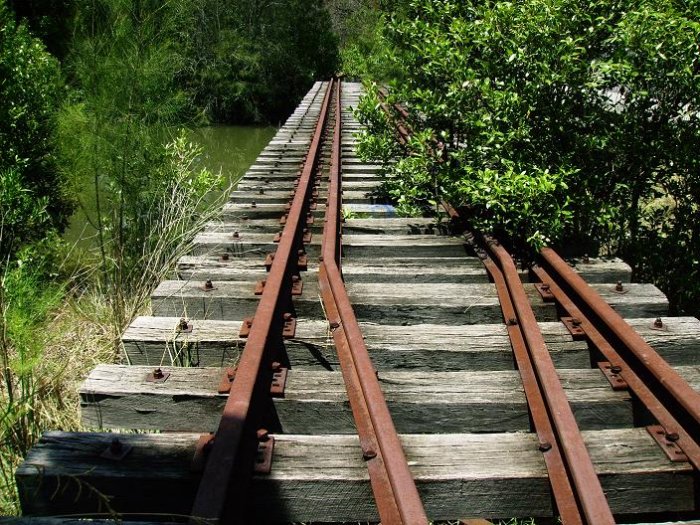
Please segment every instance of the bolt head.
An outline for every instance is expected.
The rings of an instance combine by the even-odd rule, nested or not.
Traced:
[[[370,460],[376,457],[377,456],[377,452],[375,450],[371,449],[366,449],[368,450],[363,451],[363,459],[366,461]]]
[[[110,446],[110,450],[113,454],[117,454],[121,452],[123,446],[121,442],[118,438],[113,438],[111,441]]]
[[[663,327],[663,323],[661,318],[659,317],[657,317],[654,322],[654,327],[657,328],[661,328]]]
[[[552,444],[548,442],[541,442],[538,447],[538,448],[541,452],[545,452],[551,450],[552,446]]]
[[[205,281],[205,288],[207,289],[211,289],[213,288],[213,284],[212,280],[209,279]]]

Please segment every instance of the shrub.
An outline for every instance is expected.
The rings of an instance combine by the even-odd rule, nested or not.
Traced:
[[[64,226],[72,206],[67,194],[65,182],[56,169],[52,139],[54,127],[53,116],[62,91],[62,81],[57,61],[48,54],[40,41],[32,36],[25,23],[17,24],[12,13],[2,0],[0,4],[0,97],[0,204],[3,232],[0,252],[6,257],[14,253],[23,243],[39,239],[51,229]]]
[[[662,276],[669,268],[647,250],[650,239],[676,254],[676,265],[697,276],[697,255],[700,251],[698,198],[700,185],[700,159],[695,153],[700,146],[700,13],[697,2],[642,0],[627,2],[556,0],[525,0],[521,2],[473,2],[412,0],[389,18],[383,30],[389,62],[404,72],[390,81],[389,103],[402,102],[409,111],[408,124],[416,134],[403,152],[417,166],[424,165],[427,176],[404,170],[402,162],[389,169],[390,186],[401,180],[407,200],[447,200],[469,212],[480,227],[498,231],[525,253],[546,244],[567,243],[592,254],[596,245],[627,254],[640,274]],[[386,133],[374,115],[380,109],[369,103],[360,108],[359,116],[371,127],[361,147],[377,159],[391,152],[381,139]],[[679,302],[687,293],[663,278],[672,301]],[[671,237],[678,248],[668,249]]]

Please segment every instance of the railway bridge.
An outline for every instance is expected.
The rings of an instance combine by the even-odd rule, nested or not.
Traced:
[[[653,285],[630,282],[631,269],[619,259],[589,258],[565,261],[552,250],[544,249],[536,266],[520,269],[496,239],[470,232],[457,212],[445,204],[450,221],[397,216],[392,206],[374,201],[373,194],[382,182],[381,167],[357,159],[355,134],[361,129],[352,112],[363,90],[358,83],[317,82],[238,184],[218,218],[197,236],[193,253],[180,259],[174,279],[162,281],[152,294],[152,315],[136,318],[123,335],[124,365],[102,364],[93,370],[80,389],[83,424],[94,432],[46,432],[16,473],[25,522],[57,525],[83,517],[139,523],[166,522],[216,523],[377,522],[389,524],[428,524],[428,520],[471,523],[514,517],[535,517],[536,522],[599,525],[614,523],[699,523],[698,470],[700,466],[700,320],[667,316],[667,298]]]

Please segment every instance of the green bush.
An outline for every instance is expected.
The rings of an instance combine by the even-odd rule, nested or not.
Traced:
[[[628,255],[639,274],[662,277],[671,263],[693,275],[698,275],[697,255],[700,251],[699,212],[700,149],[700,12],[697,2],[646,0],[627,2],[557,0],[478,2],[448,0],[412,0],[388,18],[383,30],[388,62],[404,73],[391,79],[389,103],[400,101],[409,109],[408,124],[416,134],[403,153],[426,172],[421,175],[399,163],[389,169],[390,185],[404,185],[404,198],[421,202],[444,199],[464,208],[480,227],[500,232],[525,255],[545,243],[556,245],[565,242],[591,254],[597,246]],[[386,131],[373,114],[381,110],[374,103],[360,107],[359,116],[371,127],[362,147],[375,158],[385,157],[389,150],[381,151]],[[686,291],[666,280],[666,291],[677,306],[689,305]],[[679,259],[664,263],[647,249],[651,239]],[[674,238],[678,248],[670,251],[668,238]]]
[[[57,61],[48,54],[41,42],[30,34],[26,24],[16,24],[14,15],[2,0],[0,4],[0,97],[0,209],[3,232],[0,250],[4,257],[10,256],[24,243],[39,239],[51,229],[63,227],[71,210],[71,202],[67,195],[66,185],[56,169],[52,139],[54,127],[53,116],[63,90],[61,77]]]
[[[200,17],[198,28],[188,38],[184,53],[188,66],[181,77],[193,94],[196,102],[213,121],[242,123],[253,122],[278,122],[285,119],[316,80],[329,78],[336,73],[339,64],[337,39],[331,28],[329,15],[322,3],[309,0],[284,0],[267,4],[262,12],[259,2],[248,0],[236,2],[236,9],[221,9],[226,4],[218,0],[200,0],[208,15]]]

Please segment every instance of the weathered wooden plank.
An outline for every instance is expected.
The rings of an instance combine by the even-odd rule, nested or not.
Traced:
[[[502,324],[486,325],[428,325],[398,326],[361,323],[371,357],[379,369],[404,369],[446,371],[473,370],[510,370],[514,367],[511,349],[505,328]],[[143,316],[134,320],[124,333],[122,342],[128,363],[173,366],[220,366],[237,361],[239,353],[245,344],[245,339],[238,339],[241,321],[194,320],[192,333],[185,334],[175,331],[180,318]],[[296,338],[285,343],[293,367],[338,370],[338,361],[326,322],[298,319]],[[589,355],[585,342],[574,341],[560,322],[540,324],[554,362],[560,368],[585,368],[589,366]],[[681,345],[674,345],[673,350],[680,350]]]
[[[344,176],[351,173],[372,174],[378,174],[382,173],[383,169],[382,165],[376,164],[354,163],[343,160],[341,170],[342,175]]]
[[[643,318],[639,319],[625,319],[665,360],[675,366],[700,364],[700,321],[693,317],[662,317],[663,328],[659,329],[654,326],[654,319]]]
[[[356,258],[395,257],[464,257],[467,253],[463,240],[454,237],[430,235],[380,235],[343,235],[343,256]],[[239,232],[237,237],[233,237],[233,233],[205,232],[198,233],[194,240],[193,254],[198,255],[213,253],[231,253],[241,258],[247,255],[257,256],[261,253],[267,253],[276,249],[272,234]],[[310,244],[306,246],[306,251],[313,257],[320,255],[321,235],[313,235]]]
[[[217,392],[223,373],[222,368],[162,368],[171,375],[162,384],[145,380],[154,367],[98,365],[80,387],[82,423],[88,428],[119,428],[203,432],[216,430],[227,396]],[[527,406],[518,371],[476,372],[380,372],[379,379],[397,430],[403,433],[497,432],[530,431]],[[284,397],[274,400],[282,431],[294,434],[356,434],[341,372],[293,370],[288,371]],[[613,391],[602,373],[597,370],[560,370],[559,373],[581,429],[625,428],[633,425],[632,400],[627,392]],[[700,372],[691,366],[683,375],[692,377],[694,386],[700,384]]]
[[[258,205],[256,201],[256,207],[252,207],[252,204],[246,204],[228,203],[224,204],[220,216],[222,220],[228,221],[247,217],[251,219],[278,219],[286,213],[285,206],[280,204],[266,204],[262,203]],[[325,212],[325,206],[319,202],[317,209],[314,213],[314,217],[318,219],[322,219]]]
[[[291,199],[290,194],[290,190],[284,191],[277,191],[264,189],[262,194],[259,189],[256,191],[247,191],[237,190],[231,193],[229,198],[229,202],[236,203],[249,203],[254,201],[261,204],[285,204]],[[353,191],[349,189],[344,190],[343,201],[349,203],[373,203],[375,199],[364,190]]]
[[[626,283],[630,283],[632,271],[630,266],[619,258],[602,257],[598,258],[592,257],[586,260],[574,258],[566,261],[589,283],[615,283],[619,281]]]
[[[49,432],[44,434],[16,473],[22,506],[29,515],[95,512],[98,505],[96,493],[111,496],[110,506],[118,512],[188,514],[197,483],[197,475],[191,472],[189,464],[198,435],[176,433],[118,435],[122,444],[134,446],[122,461],[115,461],[99,458],[114,436],[109,434]],[[528,433],[498,434],[442,434],[401,436],[407,458],[429,516],[433,519],[448,519],[457,516],[548,516],[552,514],[551,495],[545,467],[536,437]],[[348,521],[371,521],[377,519],[366,470],[356,436],[315,436],[277,435],[271,474],[254,478],[250,500],[257,522]],[[617,429],[584,432],[584,438],[612,508],[615,514],[693,510],[694,506],[694,485],[692,468],[686,463],[671,463],[644,429]]]
[[[483,325],[426,325],[398,326],[362,322],[361,326],[373,361],[380,370],[399,369],[446,371],[473,370],[506,370],[514,368],[512,354],[505,327],[501,324]],[[122,342],[128,361],[135,364],[164,365],[220,366],[237,361],[240,349],[245,345],[245,339],[238,339],[241,321],[194,320],[192,334],[183,334],[175,331],[179,318],[155,317],[144,316],[134,320],[124,333]],[[651,329],[651,319],[627,319],[667,362],[675,366],[693,365],[700,362],[700,321],[690,317],[680,318],[663,318],[668,330],[663,332]],[[285,342],[293,366],[339,370],[337,357],[325,322],[298,319],[296,339]],[[586,368],[590,366],[590,356],[585,342],[573,341],[561,323],[557,322],[539,323],[556,368]]]
[[[214,283],[214,288],[208,292],[203,289],[204,282],[176,281],[162,281],[151,296],[152,310],[154,315],[176,317],[185,317],[193,319],[240,319],[254,315],[259,299],[254,293],[255,284],[250,282],[232,281],[227,282],[221,281]],[[302,305],[303,316],[315,315],[319,308],[311,308],[311,301],[296,301]]]
[[[502,320],[500,306],[493,284],[471,283],[412,283],[401,286],[380,286],[376,283],[348,283],[346,287],[358,319],[386,324],[473,324],[498,322]],[[213,291],[203,291],[201,282],[177,281],[162,281],[152,295],[152,309],[155,316],[184,316],[195,319],[214,319],[231,320],[253,315],[258,297],[253,295],[254,284],[249,282],[229,281],[215,282]],[[616,294],[613,285],[592,285],[621,315],[630,317],[663,315],[667,310],[667,301],[664,295],[652,285],[630,284],[626,286],[628,293]],[[299,317],[323,317],[323,312],[318,297],[317,281],[308,278],[304,283],[304,293],[293,302]],[[557,318],[554,304],[542,301],[534,286],[526,283],[525,288],[538,320],[551,321]]]
[[[263,257],[238,257],[233,252],[225,259],[217,255],[199,256],[182,256],[177,265],[177,275],[181,280],[190,281],[200,281],[208,279],[219,281],[223,280],[256,282],[266,278],[267,272],[265,268]],[[309,274],[304,274],[305,279]]]
[[[425,265],[417,267],[415,258],[361,258],[347,259],[343,267],[343,276],[348,283],[427,283],[431,282],[454,283],[489,283],[488,275],[478,259],[466,256],[462,259],[452,257],[418,258]],[[252,258],[244,256],[239,257],[237,253],[230,253],[228,260],[222,260],[221,256],[211,255],[183,256],[178,262],[177,275],[182,280],[200,281],[208,279],[227,281],[257,280],[264,279],[266,274],[262,261],[262,257]],[[303,279],[316,279],[315,274],[317,264],[313,253],[311,253],[308,271],[303,274]],[[445,261],[455,261],[450,264]]]
[[[391,205],[385,204],[344,204],[343,209],[344,213],[353,217],[354,218],[366,218],[375,216],[380,217],[395,217],[397,214],[395,207]]]
[[[284,191],[291,192],[294,188],[293,181],[281,181],[273,180],[266,182],[258,180],[247,180],[244,178],[237,184],[237,191],[258,192],[262,188],[265,192],[280,191]],[[374,181],[354,180],[343,184],[345,190],[369,192],[378,188],[380,184],[379,181],[373,180]],[[321,180],[318,186],[319,192],[323,198],[328,186],[327,181]]]
[[[481,261],[476,257],[465,256],[461,258],[437,257],[423,257],[407,259],[373,257],[369,261],[358,258],[351,258],[343,260],[343,274],[348,282],[456,282],[460,283],[481,282],[489,282],[489,278]],[[574,270],[590,283],[605,283],[621,281],[627,284],[630,280],[631,272],[630,267],[621,261],[602,261],[599,265],[592,259],[589,264],[574,266]],[[520,275],[524,283],[529,281],[528,271],[520,269]]]
[[[413,324],[429,322],[452,324],[497,322],[501,316],[500,309],[494,287],[488,284],[451,285],[448,290],[442,282],[434,285],[413,284],[400,287],[379,287],[375,284],[349,284],[347,288],[358,319],[389,324]],[[253,316],[259,297],[253,295],[254,284],[249,282],[229,281],[214,282],[214,290],[204,291],[202,282],[175,281],[163,281],[151,295],[153,315],[174,317],[183,316],[194,319],[214,319],[231,320]],[[324,316],[318,297],[318,284],[312,279],[304,281],[304,294],[294,299],[296,314],[301,317],[317,318]],[[534,307],[547,320],[554,320],[554,305],[541,302]]]

